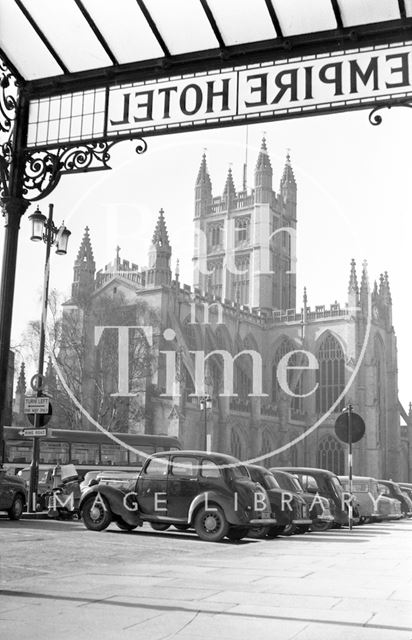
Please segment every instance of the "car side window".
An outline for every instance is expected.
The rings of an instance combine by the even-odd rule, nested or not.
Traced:
[[[159,459],[153,458],[148,464],[145,470],[145,475],[150,476],[166,476],[168,469],[168,458],[163,458]]]
[[[179,456],[172,459],[171,474],[172,476],[185,477],[197,477],[198,473],[199,462],[197,458]]]
[[[219,478],[221,475],[220,470],[217,464],[209,460],[209,461],[204,460],[202,461],[201,470],[201,475],[202,477],[211,478]]]
[[[313,490],[314,491],[318,491],[319,488],[317,483],[314,477],[304,474],[299,476],[300,481],[302,486],[305,491]]]

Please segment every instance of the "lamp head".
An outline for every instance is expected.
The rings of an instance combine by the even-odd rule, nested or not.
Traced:
[[[30,220],[32,224],[32,228],[31,239],[33,241],[39,241],[43,240],[44,236],[44,231],[46,219],[46,216],[43,215],[38,206],[35,212],[29,216],[29,220]]]

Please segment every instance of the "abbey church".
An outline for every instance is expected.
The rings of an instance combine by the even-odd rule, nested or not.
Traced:
[[[75,317],[88,346],[84,358],[95,368],[103,342],[96,347],[95,324],[139,326],[148,324],[148,314],[157,319],[150,338],[152,363],[148,373],[139,377],[131,395],[118,399],[121,410],[115,429],[123,431],[177,435],[185,448],[218,450],[243,459],[261,458],[261,464],[319,466],[340,473],[346,473],[346,446],[336,438],[333,427],[337,416],[349,402],[366,423],[366,436],[354,447],[354,473],[380,478],[409,479],[412,469],[407,429],[402,427],[397,389],[397,346],[392,320],[392,300],[387,272],[380,275],[377,282],[370,281],[366,262],[360,265],[348,261],[348,291],[336,293],[340,303],[312,306],[304,289],[297,299],[296,280],[297,186],[289,154],[276,190],[269,152],[263,139],[255,168],[253,189],[237,189],[230,169],[222,195],[215,195],[205,155],[203,155],[195,184],[194,222],[193,285],[181,283],[178,268],[172,273],[172,249],[167,232],[167,201],[159,214],[148,253],[148,267],[140,268],[134,263],[147,261],[135,255],[132,262],[121,258],[118,249],[114,261],[96,272],[90,232],[86,229],[75,263],[71,299],[64,304],[65,320]],[[104,302],[116,309],[124,309],[123,320],[104,322],[92,311]],[[97,416],[93,384],[84,379],[81,396],[89,403],[88,410]],[[111,393],[118,391],[118,372],[110,371]],[[77,428],[90,428],[80,416]]]

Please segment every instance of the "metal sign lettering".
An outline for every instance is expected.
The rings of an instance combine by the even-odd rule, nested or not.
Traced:
[[[32,429],[28,428],[30,429],[23,429],[18,433],[21,435],[25,437],[42,437],[47,436],[47,429],[40,428],[36,429]]]
[[[99,88],[82,92],[31,100],[29,120],[28,146],[53,145],[84,140],[114,139],[132,134],[153,135],[191,128],[209,128],[220,124],[240,124],[265,119],[287,118],[377,105],[385,101],[412,96],[411,71],[412,42],[378,46],[247,65],[214,71]]]
[[[47,414],[49,411],[49,407],[50,399],[47,397],[26,397],[24,400],[24,414]]]

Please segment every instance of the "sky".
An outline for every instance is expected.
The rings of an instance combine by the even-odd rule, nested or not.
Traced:
[[[111,154],[111,171],[63,176],[58,186],[50,196],[38,203],[44,215],[50,202],[54,203],[54,217],[57,227],[62,220],[72,232],[67,256],[52,255],[50,286],[70,295],[74,263],[86,224],[89,228],[97,270],[114,259],[116,245],[120,246],[120,256],[141,266],[147,265],[147,254],[159,209],[164,208],[172,249],[172,268],[179,258],[181,283],[192,284],[194,186],[203,151],[206,155],[215,197],[222,193],[228,170],[232,168],[236,189],[242,189],[243,164],[247,156],[248,186],[252,188],[255,165],[263,134],[266,138],[274,175],[273,186],[277,192],[288,148],[298,187],[297,275],[298,295],[297,308],[301,306],[303,287],[307,286],[309,306],[346,301],[351,258],[356,259],[359,281],[362,261],[367,259],[370,279],[378,279],[381,272],[388,271],[393,301],[393,322],[398,340],[399,396],[405,408],[412,399],[409,370],[411,350],[410,329],[412,306],[409,282],[412,226],[410,207],[410,147],[411,113],[406,107],[382,111],[383,121],[379,127],[370,125],[367,110],[250,125],[247,134],[244,126],[147,138],[148,150],[140,156],[135,153],[136,142],[122,142],[113,147]],[[28,216],[36,209],[33,203],[21,221],[17,267],[12,336],[12,344],[18,344],[28,321],[40,318],[40,302],[45,245],[31,242]],[[1,226],[0,252],[4,233]]]

